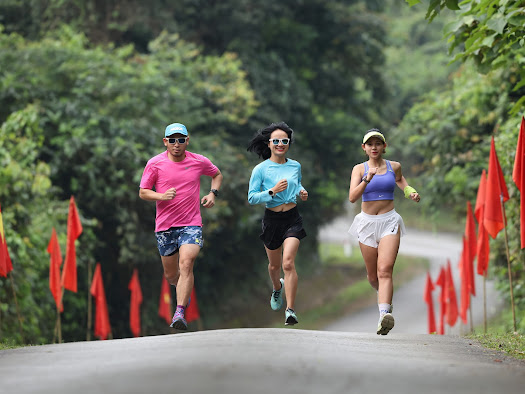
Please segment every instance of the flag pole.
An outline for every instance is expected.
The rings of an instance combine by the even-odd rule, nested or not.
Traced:
[[[53,344],[55,341],[57,335],[58,337],[58,343],[62,343],[61,321],[61,312],[60,310],[62,306],[65,289],[64,287],[61,287],[61,293],[58,305],[56,309],[57,309],[57,319],[55,323],[55,328],[54,333]]]
[[[88,308],[87,315],[87,329],[86,340],[89,341],[91,340],[92,317],[92,300],[90,291],[91,287],[91,262],[92,261],[88,260],[87,271],[88,269],[87,276],[88,285],[87,288],[87,298],[88,296],[87,304]]]
[[[58,338],[58,343],[62,343],[62,339],[61,324],[61,319],[60,306],[57,306],[56,311],[57,309],[57,320]]]
[[[470,333],[473,333],[474,331],[473,323],[472,310],[472,298],[470,294],[469,295],[469,309],[470,327]]]
[[[506,218],[506,214],[503,201],[503,195],[500,195],[502,212],[504,221],[505,241],[507,260],[508,272],[510,292],[511,300],[511,304],[513,316],[513,324],[514,332],[517,332],[516,326],[515,307],[514,303],[513,290],[512,277],[510,259],[510,254],[508,244],[508,237],[506,225],[507,221]]]
[[[486,270],[483,276],[483,301],[484,319],[484,332],[486,335],[487,331],[487,323],[486,304],[486,274],[487,276]]]

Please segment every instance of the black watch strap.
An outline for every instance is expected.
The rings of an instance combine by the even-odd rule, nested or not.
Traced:
[[[216,196],[214,197],[218,197],[219,193],[220,192],[216,189],[211,189],[210,192],[211,192]]]
[[[269,195],[273,197],[274,195],[273,189],[272,191],[271,188],[268,192]]]

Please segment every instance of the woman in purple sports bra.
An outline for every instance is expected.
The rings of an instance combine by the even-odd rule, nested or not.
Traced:
[[[361,211],[354,219],[349,231],[353,235],[357,237],[367,271],[367,275],[370,285],[377,290],[378,296],[379,318],[377,334],[386,335],[394,327],[394,318],[392,314],[393,283],[392,274],[400,243],[400,238],[406,232],[402,217],[394,210],[394,192],[396,185],[404,191],[405,197],[416,202],[420,202],[420,196],[415,189],[409,186],[402,173],[400,162],[390,161],[383,158],[387,144],[384,135],[377,129],[369,129],[363,139],[362,148],[368,156],[368,161],[355,165],[352,171],[349,193],[349,201],[353,203],[362,198]]]

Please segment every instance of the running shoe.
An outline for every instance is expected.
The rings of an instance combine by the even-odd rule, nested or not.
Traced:
[[[176,310],[176,311],[173,317],[170,327],[180,330],[187,330],[187,323],[184,317],[184,312],[181,310]]]
[[[294,325],[298,323],[298,320],[296,314],[294,310],[290,308],[287,308],[285,312],[285,325]]]
[[[390,313],[386,313],[381,315],[380,316],[378,324],[377,333],[379,335],[387,335],[390,330],[394,327],[394,318],[392,314]]]
[[[284,289],[284,279],[281,278],[280,281],[281,285],[281,289],[277,290],[273,290],[270,301],[271,307],[272,309],[276,311],[281,309],[283,303],[282,294],[282,293]]]

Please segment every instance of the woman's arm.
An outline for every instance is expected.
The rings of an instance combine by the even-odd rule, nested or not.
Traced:
[[[420,200],[420,196],[415,189],[410,186],[405,178],[402,174],[401,164],[397,162],[391,162],[394,171],[396,176],[396,183],[399,188],[404,192],[406,198],[408,198],[414,201],[419,202]]]
[[[349,195],[349,201],[353,203],[357,201],[362,195],[370,179],[362,180],[364,172],[364,164],[355,165],[352,171],[350,184]],[[366,176],[369,178],[369,175]]]

